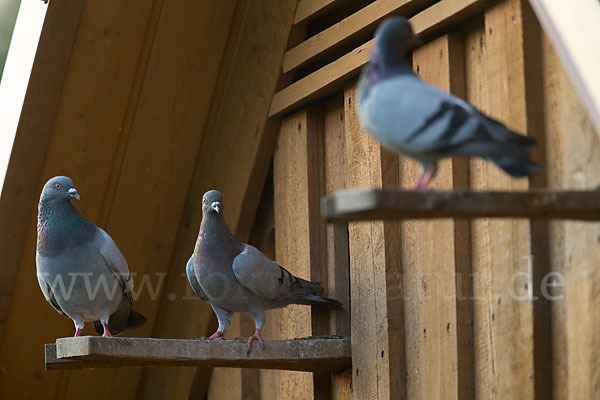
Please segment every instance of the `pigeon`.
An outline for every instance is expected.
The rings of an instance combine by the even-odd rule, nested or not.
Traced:
[[[248,342],[247,355],[251,350],[253,341],[258,340],[264,346],[260,331],[266,320],[264,310],[284,307],[291,304],[318,305],[340,307],[341,303],[337,300],[321,297],[317,295],[321,290],[320,284],[296,277],[254,247],[239,241],[231,234],[223,215],[224,208],[220,192],[216,190],[210,190],[204,194],[202,201],[202,220],[194,252],[186,266],[186,271],[189,282],[197,296],[211,305],[218,319],[218,328],[208,339],[213,340],[222,339],[223,334],[230,325],[232,314],[236,312],[248,312],[254,320],[256,329],[252,336],[237,338]]]
[[[127,329],[137,328],[145,322],[146,318],[132,307],[134,285],[127,262],[110,236],[80,214],[71,203],[72,199],[81,199],[71,179],[64,176],[52,177],[44,186],[40,198],[38,215],[36,261],[38,282],[45,298],[55,310],[73,320],[75,327],[75,337],[80,336],[85,322],[93,322],[96,331],[106,338],[118,334]]]
[[[384,148],[414,159],[421,164],[421,172],[416,181],[414,189],[426,189],[437,171],[437,161],[442,158],[454,156],[478,156],[487,159],[513,177],[523,177],[535,173],[543,173],[543,169],[530,160],[530,149],[537,144],[535,140],[512,131],[500,122],[485,115],[467,102],[426,83],[416,76],[406,59],[406,51],[419,44],[419,39],[414,33],[407,18],[395,16],[385,19],[377,29],[369,60],[361,72],[357,93],[358,115],[365,129],[379,141]]]

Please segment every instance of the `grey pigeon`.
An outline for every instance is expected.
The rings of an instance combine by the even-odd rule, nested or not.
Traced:
[[[38,282],[45,298],[55,310],[73,320],[76,329],[75,336],[80,336],[85,322],[93,322],[96,331],[106,337],[118,334],[124,330],[137,328],[145,322],[146,318],[132,307],[132,292],[134,288],[132,277],[125,259],[110,236],[85,218],[70,203],[71,199],[81,199],[71,179],[63,176],[58,176],[51,179],[45,184],[40,197],[38,217],[38,233],[36,257]]]
[[[264,310],[284,307],[291,304],[342,306],[339,301],[315,295],[322,289],[319,284],[296,277],[254,247],[240,242],[231,233],[223,216],[223,204],[220,192],[213,190],[204,193],[202,203],[203,216],[194,252],[187,263],[186,272],[190,283],[195,293],[203,300],[210,304],[218,319],[218,330],[207,339],[220,339],[230,325],[232,313],[239,312],[248,312],[254,318],[256,329],[254,335],[247,338],[238,338],[248,342],[248,354],[255,339],[264,344],[259,332],[266,321]]]
[[[513,177],[523,177],[533,173],[542,173],[543,169],[530,160],[530,148],[538,143],[533,139],[514,132],[501,123],[485,115],[468,103],[420,80],[406,61],[406,51],[418,43],[418,39],[414,33],[408,20],[403,17],[389,17],[383,21],[377,29],[368,64],[362,70],[358,86],[357,101],[359,117],[364,127],[387,149],[414,159],[421,164],[422,170],[414,189],[425,189],[437,171],[437,160],[452,156],[481,156],[492,162]]]

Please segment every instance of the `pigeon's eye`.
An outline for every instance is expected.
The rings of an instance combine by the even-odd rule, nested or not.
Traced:
[[[204,205],[208,204],[208,203],[207,199],[203,199],[203,204],[206,204]]]
[[[54,185],[56,189],[61,189],[62,187],[62,185],[58,183],[57,183]]]

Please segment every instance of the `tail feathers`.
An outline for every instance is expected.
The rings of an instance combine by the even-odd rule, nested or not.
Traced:
[[[125,330],[135,329],[143,325],[146,321],[145,317],[131,306],[127,297],[125,295],[117,310],[110,316],[108,326],[112,335],[117,335],[121,333]],[[94,327],[97,333],[101,335],[104,331],[103,327],[100,321],[93,321]]]
[[[321,305],[323,306],[335,308],[342,307],[343,305],[342,303],[335,299],[327,298],[315,295],[307,295],[302,299],[306,301],[307,302],[302,304],[313,305]]]
[[[507,156],[503,157],[499,157],[487,158],[492,162],[511,176],[519,178],[527,176],[533,174],[541,174],[546,173],[544,169],[527,158],[518,158]]]

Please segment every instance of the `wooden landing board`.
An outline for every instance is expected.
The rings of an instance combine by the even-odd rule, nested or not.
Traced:
[[[490,217],[509,218],[567,219],[593,221],[600,220],[600,190],[584,191],[559,191],[531,190],[527,192],[482,192],[460,191],[443,192],[439,191],[410,191],[398,189],[382,189],[363,188],[341,191],[332,196],[322,198],[321,210],[322,216],[330,222],[354,221],[384,219],[451,218],[486,218]]]
[[[337,372],[351,367],[351,347],[349,338],[316,338],[266,341],[264,349],[256,341],[248,357],[246,354],[247,344],[241,341],[231,340],[212,341],[204,340],[137,338],[106,338],[95,336],[60,338],[54,344],[46,344],[46,370],[96,368],[109,368],[143,366],[191,366],[214,367],[236,367],[321,372]]]

